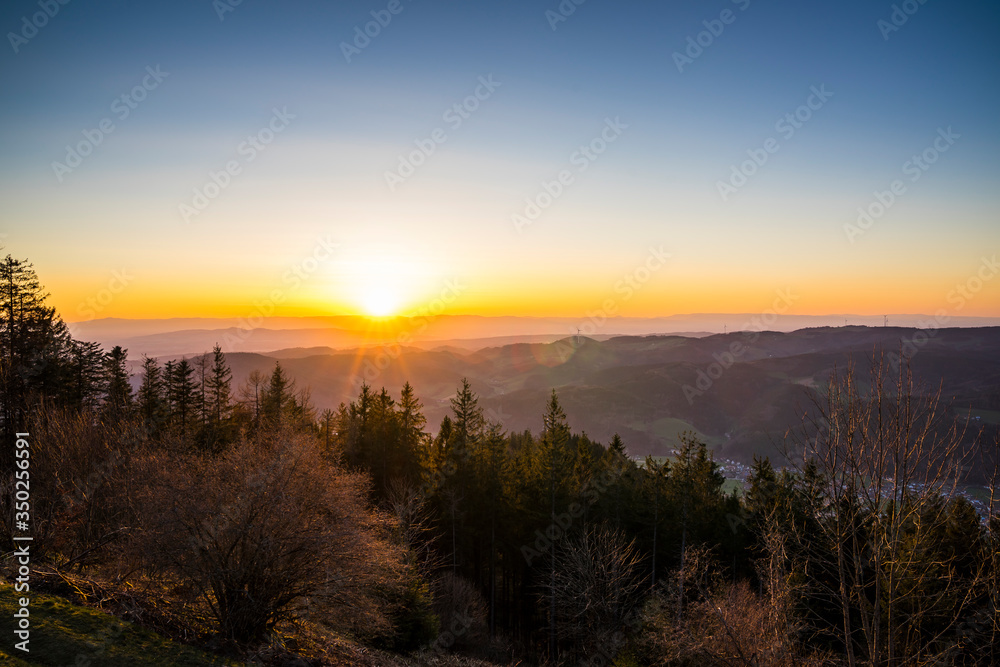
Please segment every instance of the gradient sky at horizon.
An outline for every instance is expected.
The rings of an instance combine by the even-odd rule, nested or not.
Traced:
[[[273,298],[281,315],[355,314],[378,308],[411,313],[447,292],[453,313],[580,316],[611,300],[623,316],[658,316],[694,312],[761,312],[786,288],[799,296],[789,311],[798,314],[916,312],[1000,317],[1000,281],[983,263],[1000,251],[1000,128],[996,121],[1000,99],[1000,6],[990,2],[805,2],[752,0],[666,3],[587,0],[553,29],[546,11],[559,12],[560,2],[443,2],[400,0],[401,11],[348,63],[342,48],[389,0],[327,2],[219,1],[67,3],[14,53],[10,36],[41,10],[38,2],[14,0],[0,8],[4,44],[0,49],[0,241],[6,253],[31,260],[65,320],[105,317],[244,316]],[[724,202],[717,185],[772,137],[780,148]],[[384,177],[440,127],[447,139],[394,191]],[[233,159],[242,169],[204,210],[186,220],[180,209]],[[518,231],[512,220],[565,169],[574,180],[532,223]],[[907,190],[852,242],[845,229],[898,178]],[[52,167],[106,119],[115,126],[61,182]],[[680,73],[673,58],[725,11],[734,18]],[[295,116],[251,162],[241,143],[267,126],[277,108]],[[123,119],[116,100],[142,82],[148,67],[170,73]],[[610,118],[627,126],[584,171],[575,151],[599,136]],[[904,165],[949,130],[958,137],[916,181]],[[790,135],[775,125],[822,87],[833,95]],[[482,77],[500,84],[459,126],[444,113],[475,92]],[[894,5],[918,9],[886,40],[877,22],[891,21]],[[954,299],[956,287],[980,285],[968,298]],[[86,302],[113,291],[109,303]]]

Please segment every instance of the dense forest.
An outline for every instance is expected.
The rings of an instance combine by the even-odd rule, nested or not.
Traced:
[[[47,298],[30,262],[7,256],[0,265],[0,416],[4,544],[13,544],[15,507],[16,434],[30,433],[32,589],[65,595],[225,656],[258,664],[341,664],[337,648],[349,642],[405,664],[770,665],[991,665],[1000,663],[1000,516],[991,495],[985,517],[957,491],[970,471],[997,480],[997,443],[956,420],[939,395],[919,388],[904,364],[891,364],[879,349],[857,367],[849,359],[786,437],[788,468],[757,458],[742,493],[724,493],[724,480],[709,448],[692,434],[681,437],[671,457],[636,459],[620,437],[598,443],[568,424],[556,388],[538,409],[540,430],[510,433],[487,419],[467,381],[456,388],[449,415],[435,428],[426,423],[417,387],[362,387],[352,402],[320,413],[279,363],[235,387],[223,350],[166,362],[143,357],[137,391],[133,389],[127,350],[74,340]],[[14,581],[15,565],[8,552],[3,565],[6,581]]]

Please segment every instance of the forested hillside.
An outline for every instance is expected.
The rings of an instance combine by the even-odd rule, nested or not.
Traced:
[[[665,455],[676,446],[678,434],[689,430],[698,433],[718,455],[750,464],[756,454],[780,462],[785,432],[822,392],[832,372],[854,359],[862,376],[868,373],[867,362],[876,346],[886,351],[888,362],[897,367],[901,347],[913,373],[916,392],[933,395],[940,389],[943,403],[959,415],[971,412],[980,426],[1000,428],[1000,328],[938,329],[843,327],[808,329],[787,333],[749,331],[695,338],[676,336],[622,336],[599,342],[581,335],[550,343],[504,345],[473,351],[455,349],[423,350],[393,345],[338,351],[286,350],[272,354],[227,353],[237,386],[243,384],[254,370],[269,374],[278,359],[288,375],[310,389],[314,405],[332,409],[355,398],[362,383],[394,390],[409,381],[423,402],[432,433],[450,410],[450,401],[463,378],[468,379],[488,417],[514,432],[541,427],[540,410],[552,387],[558,387],[561,402],[574,429],[606,443],[618,432],[634,455]],[[141,372],[132,380],[138,386]]]
[[[881,344],[886,333],[860,329],[847,347],[835,348],[831,331],[759,336],[718,386],[689,404],[684,390],[717,355],[719,340],[629,338],[496,348],[465,355],[442,351],[404,357],[369,382],[334,373],[342,359],[284,359],[235,377],[231,359],[218,345],[211,354],[166,361],[144,358],[133,389],[127,351],[74,340],[46,297],[30,263],[8,256],[0,265],[0,404],[3,540],[32,535],[29,593],[55,593],[102,609],[223,658],[257,664],[350,664],[371,653],[402,664],[831,665],[991,665],[1000,660],[1000,518],[991,495],[982,514],[954,491],[974,473],[991,488],[998,479],[997,435],[960,416],[949,399],[979,391],[940,367],[937,343],[966,351],[967,367],[986,378],[997,372],[996,335],[947,330],[908,361]],[[693,431],[671,440],[671,458],[635,457],[636,416],[654,404],[698,406],[688,422],[709,434],[710,417],[748,402],[767,413],[770,432],[780,431],[788,466],[756,457],[743,495],[727,494],[710,444]],[[351,389],[336,409],[318,410],[299,361]],[[421,394],[419,364],[450,369],[437,380],[451,385],[443,411],[430,412]],[[946,375],[950,394],[915,386],[911,370]],[[494,380],[504,387],[501,418],[480,387]],[[3,563],[6,581],[17,582],[18,566],[9,556]],[[30,503],[14,491],[30,471]],[[846,352],[867,344],[869,360]]]

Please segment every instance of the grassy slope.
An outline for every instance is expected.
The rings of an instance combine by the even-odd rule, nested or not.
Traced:
[[[13,647],[18,640],[13,633],[12,615],[17,608],[17,596],[11,584],[0,582],[0,664],[4,667],[203,667],[239,667],[245,663],[225,658],[184,645],[90,607],[74,604],[58,596],[42,594],[31,594],[30,614],[31,624],[30,652],[26,654]],[[495,664],[467,657],[429,651],[411,656],[401,656],[366,647],[346,639],[332,639],[325,647],[324,665],[349,665],[353,667],[430,667],[496,667]]]
[[[154,633],[91,608],[75,605],[60,597],[38,594],[30,594],[31,637],[28,654],[15,649],[13,644],[19,640],[13,635],[12,615],[17,609],[17,595],[10,584],[0,583],[0,633],[4,639],[0,643],[0,664],[20,667],[39,665],[58,667],[99,665],[111,667],[235,665],[239,663],[172,642]]]

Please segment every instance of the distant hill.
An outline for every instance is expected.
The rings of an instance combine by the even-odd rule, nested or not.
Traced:
[[[776,454],[774,446],[823,387],[835,367],[843,368],[852,357],[863,377],[874,346],[881,345],[888,352],[898,351],[901,340],[928,337],[913,356],[912,365],[917,380],[935,391],[940,382],[944,398],[960,410],[974,409],[978,424],[1000,424],[1000,327],[942,329],[929,332],[910,328],[852,327],[801,329],[790,333],[764,332],[754,337],[742,332],[698,338],[675,336],[621,336],[602,341],[573,336],[551,343],[514,343],[471,351],[456,349],[423,350],[413,347],[374,347],[343,351],[284,350],[275,354],[229,353],[236,387],[255,369],[269,371],[277,358],[301,386],[310,386],[313,401],[321,410],[355,398],[362,379],[377,388],[384,386],[395,396],[404,382],[409,381],[422,399],[432,431],[450,410],[449,401],[462,377],[468,377],[490,419],[501,421],[508,430],[540,430],[545,401],[550,390],[556,387],[572,428],[605,443],[618,431],[632,455],[664,454],[674,445],[677,432],[695,429],[723,456],[747,462],[753,453]],[[733,346],[742,346],[743,351],[729,359]]]
[[[107,348],[118,344],[128,348],[133,356],[198,355],[219,343],[226,352],[265,352],[295,348],[327,348],[339,350],[398,342],[426,349],[446,346],[471,349],[525,342],[551,342],[581,333],[597,340],[623,335],[682,335],[686,337],[703,337],[711,334],[751,329],[759,314],[695,314],[653,318],[617,317],[595,320],[585,317],[577,318],[453,315],[399,317],[376,320],[354,316],[316,317],[255,317],[249,312],[246,318],[186,318],[139,320],[107,318],[71,323],[70,330],[76,339],[99,342]],[[852,325],[883,325],[883,316],[839,315],[820,316],[780,315],[767,325],[771,330],[788,332],[808,327],[839,326],[846,321]],[[948,322],[956,327],[1000,326],[1000,318],[951,317]],[[934,320],[929,315],[889,315],[889,322],[897,326],[918,327]]]

